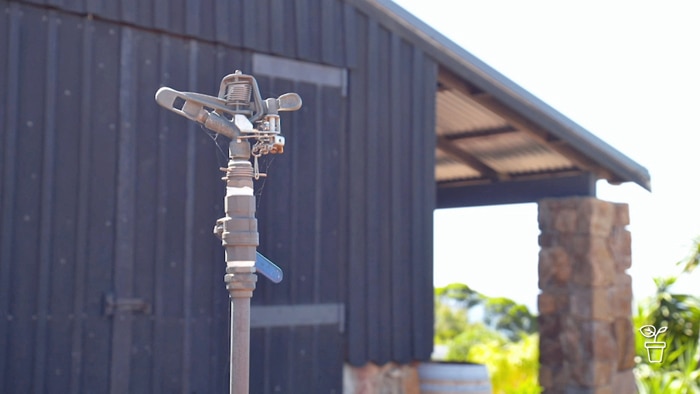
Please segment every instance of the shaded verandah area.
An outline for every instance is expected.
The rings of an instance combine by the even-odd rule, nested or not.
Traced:
[[[635,350],[634,328],[632,322],[632,278],[627,272],[631,265],[631,234],[626,228],[630,221],[628,204],[614,203],[588,196],[544,199],[538,201],[539,247],[538,283],[504,281],[510,285],[539,286],[538,307],[540,368],[539,381],[545,393],[636,393],[635,379],[633,373]],[[404,365],[391,363],[383,365],[368,364],[361,368],[346,368],[346,384],[350,380],[353,392],[369,392],[416,393],[421,382],[416,364]]]

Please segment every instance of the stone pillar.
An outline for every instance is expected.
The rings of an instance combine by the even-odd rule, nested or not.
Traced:
[[[591,197],[576,197],[563,199],[549,199],[540,201],[538,218],[540,230],[539,281],[540,294],[538,300],[540,335],[540,382],[546,394],[570,393],[593,394],[624,394],[637,392],[632,371],[635,355],[634,330],[631,319],[632,309],[632,296],[631,277],[625,272],[631,265],[631,237],[626,227],[629,223],[628,206],[599,200]]]

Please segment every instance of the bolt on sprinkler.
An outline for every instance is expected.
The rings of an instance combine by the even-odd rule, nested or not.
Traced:
[[[286,93],[277,98],[262,99],[255,78],[237,71],[222,78],[218,97],[190,92],[182,92],[166,87],[160,88],[156,93],[155,98],[158,104],[171,111],[201,124],[208,129],[230,138],[228,167],[220,169],[225,172],[226,194],[224,201],[225,216],[217,220],[213,231],[225,247],[226,273],[224,278],[231,302],[230,394],[249,394],[250,322],[250,301],[256,286],[258,272],[278,284],[283,278],[282,270],[255,250],[259,244],[257,225],[253,180],[266,175],[259,172],[258,159],[262,155],[283,153],[285,140],[281,133],[279,111],[297,111],[303,103],[297,93]]]

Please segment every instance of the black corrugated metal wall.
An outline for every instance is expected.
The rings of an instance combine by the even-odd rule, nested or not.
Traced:
[[[152,96],[159,86],[215,94],[221,77],[237,68],[251,70],[251,50],[348,69],[347,95],[337,88],[281,79],[257,78],[265,98],[296,90],[305,99],[302,111],[282,116],[289,149],[270,163],[270,178],[258,185],[261,250],[286,270],[285,282],[275,286],[261,279],[253,300],[254,305],[345,304],[345,324],[255,328],[252,333],[251,392],[341,392],[343,361],[356,365],[428,358],[432,347],[432,239],[435,63],[395,32],[363,12],[364,2],[331,0],[263,1],[50,1],[0,2],[0,125],[3,129],[0,152],[0,392],[226,392],[228,365],[228,304],[223,283],[223,250],[211,234],[212,223],[222,214],[223,187],[217,169],[224,161],[210,137],[196,126],[156,106]],[[148,310],[105,312],[105,299],[109,296],[146,302]]]
[[[434,204],[433,155],[428,149],[434,149],[434,98],[436,74],[435,65],[422,54],[373,20],[354,13],[353,32],[348,35],[348,45],[355,45],[356,62],[350,78],[350,106],[348,138],[349,196],[347,268],[348,292],[348,335],[350,363],[358,365],[370,360],[380,364],[393,360],[402,362],[429,357],[432,347],[432,214]]]

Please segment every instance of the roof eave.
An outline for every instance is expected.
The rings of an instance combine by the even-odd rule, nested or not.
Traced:
[[[441,66],[483,91],[564,142],[605,169],[614,177],[606,179],[612,183],[634,182],[647,190],[651,191],[651,179],[647,169],[571,120],[450,40],[425,23],[390,0],[370,0],[371,3],[426,44],[422,48],[439,62]]]

